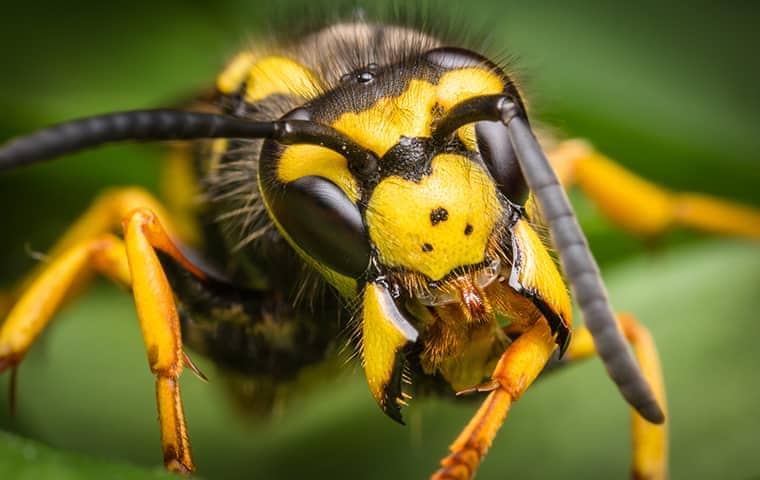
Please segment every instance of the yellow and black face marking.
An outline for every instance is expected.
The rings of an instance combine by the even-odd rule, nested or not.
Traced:
[[[444,62],[446,50],[437,49],[403,65],[371,65],[360,71],[349,73],[337,87],[285,116],[328,124],[375,157],[372,167],[361,166],[337,151],[314,145],[265,146],[259,169],[259,181],[269,209],[277,209],[284,191],[308,177],[317,177],[338,187],[346,197],[343,212],[352,211],[351,203],[362,213],[367,232],[357,232],[357,237],[368,235],[380,266],[402,268],[425,275],[430,281],[437,281],[456,268],[484,262],[487,242],[498,222],[502,210],[495,185],[481,162],[475,158],[478,148],[470,141],[462,142],[463,135],[437,143],[430,137],[435,124],[458,102],[481,95],[498,94],[508,88],[508,82],[484,59],[457,51],[448,53],[449,63]],[[313,75],[305,65],[295,69],[290,61],[282,67],[292,84],[312,84]],[[346,274],[341,267],[314,261],[309,254],[316,248],[304,248],[288,229],[280,224],[283,234],[308,258],[322,269]],[[258,62],[285,62],[279,58],[255,61],[244,89],[247,93],[256,80]],[[404,210],[398,209],[394,200],[409,193],[417,199]],[[285,81],[278,93],[292,94]],[[420,222],[421,217],[437,217],[433,222]],[[353,110],[343,111],[342,106],[349,103],[348,96]],[[230,68],[235,73],[238,67],[236,58]],[[335,241],[331,249],[346,243]],[[272,81],[268,75],[263,83],[269,85]],[[455,196],[442,203],[443,197]],[[456,236],[452,228],[461,229]],[[438,209],[445,213],[433,214]]]
[[[430,174],[416,181],[393,175],[384,179],[375,187],[367,205],[366,218],[370,237],[377,250],[380,261],[385,265],[421,273],[433,282],[438,281],[457,268],[484,263],[490,238],[503,216],[503,208],[498,197],[496,187],[485,171],[466,156],[454,154],[440,154],[431,159]]]
[[[360,21],[334,24],[282,45],[263,46],[237,54],[217,78],[215,100],[202,102],[199,111],[155,110],[116,113],[69,122],[11,142],[0,149],[0,171],[109,142],[135,140],[202,140],[186,163],[171,161],[178,178],[201,179],[198,185],[177,185],[174,205],[188,205],[189,192],[202,191],[203,207],[175,215],[149,194],[137,189],[118,189],[99,198],[53,250],[50,262],[21,284],[0,332],[0,371],[15,368],[60,307],[92,271],[128,286],[135,298],[149,362],[156,384],[165,465],[184,474],[194,468],[177,379],[185,366],[202,376],[184,351],[186,345],[206,355],[222,367],[268,385],[295,385],[301,371],[334,357],[335,341],[348,326],[341,319],[352,315],[370,393],[385,413],[401,423],[401,410],[418,384],[428,391],[489,392],[483,404],[432,478],[471,478],[514,401],[530,386],[553,356],[586,357],[596,350],[634,410],[635,475],[664,478],[664,395],[654,345],[645,330],[629,317],[615,318],[593,260],[557,177],[531,130],[522,98],[507,70],[475,52],[447,45],[443,40],[411,28]],[[648,224],[647,233],[676,224],[760,238],[760,213],[705,197],[672,195],[620,169],[587,146],[563,144],[561,180],[579,182],[620,223],[636,231],[639,205],[656,205],[658,222]],[[303,293],[300,271],[315,271],[343,298],[319,297],[313,309],[293,301]],[[572,338],[570,287],[587,324]],[[185,246],[195,239],[187,226],[202,225],[204,252],[194,253]],[[633,342],[641,370],[624,342]]]

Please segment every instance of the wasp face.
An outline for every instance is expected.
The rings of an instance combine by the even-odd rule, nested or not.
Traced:
[[[489,239],[502,215],[502,208],[493,182],[485,171],[469,158],[462,155],[443,153],[434,156],[430,162],[429,173],[417,179],[401,175],[392,175],[380,181],[370,196],[365,216],[370,238],[375,246],[382,264],[424,274],[430,281],[438,281],[457,268],[484,262]]]
[[[456,293],[469,317],[480,317],[489,309],[481,289],[495,277],[491,272],[503,257],[498,254],[510,208],[507,198],[518,201],[525,186],[502,123],[473,120],[440,135],[446,116],[469,99],[499,95],[514,88],[500,70],[483,57],[459,49],[435,48],[396,65],[371,64],[342,76],[339,83],[282,119],[313,122],[331,129],[353,146],[344,149],[340,141],[327,144],[295,144],[263,149],[259,170],[264,199],[273,218],[290,242],[335,285],[335,273],[351,279],[368,279],[383,276],[415,297],[429,299]],[[374,158],[367,168],[366,153]]]
[[[410,285],[414,295],[431,304],[443,302],[452,295],[462,302],[471,316],[479,317],[486,313],[487,307],[481,289],[493,280],[498,263],[496,244],[505,208],[502,204],[495,184],[480,162],[462,154],[438,153],[432,155],[425,173],[418,178],[408,175],[391,175],[380,180],[368,200],[365,217],[369,235],[381,265],[393,272],[402,284]]]

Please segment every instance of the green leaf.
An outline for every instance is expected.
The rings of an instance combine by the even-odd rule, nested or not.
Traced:
[[[632,312],[651,329],[661,352],[669,398],[673,477],[677,478],[746,478],[758,472],[752,462],[760,420],[760,385],[757,381],[760,296],[760,257],[756,246],[722,241],[635,259],[607,272],[610,291],[617,309]],[[270,420],[242,417],[224,393],[224,376],[201,358],[195,358],[212,381],[205,385],[190,375],[182,377],[190,433],[201,475],[211,478],[299,478],[309,475],[317,478],[421,478],[430,472],[477,406],[476,400],[455,402],[415,398],[407,414],[410,426],[402,429],[379,413],[358,370],[330,379],[315,393],[296,396]],[[118,462],[129,462],[158,467],[161,461],[152,382],[147,369],[130,298],[116,289],[104,286],[94,289],[60,315],[55,328],[35,347],[20,369],[18,431],[62,450],[81,452]],[[620,478],[626,474],[629,457],[628,409],[596,359],[550,374],[527,393],[514,408],[486,460],[480,478],[499,478],[518,471],[520,478]],[[9,468],[34,472],[51,471],[62,462],[67,470],[84,478],[109,463],[62,455],[40,447],[42,454],[29,460],[7,435],[0,438],[0,472]],[[9,429],[9,419],[0,420]]]
[[[16,436],[0,431],[0,478],[19,480],[42,480],[46,479],[67,480],[98,479],[104,478],[125,480],[136,479],[164,479],[177,478],[162,469],[156,468],[149,470],[124,464],[111,463],[61,451],[46,446],[41,443]]]

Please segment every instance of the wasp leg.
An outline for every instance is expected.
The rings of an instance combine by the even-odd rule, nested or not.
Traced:
[[[166,210],[150,193],[138,187],[121,187],[107,190],[98,196],[89,207],[54,245],[47,254],[47,258],[52,262],[63,252],[83,241],[89,240],[104,233],[119,231],[121,222],[129,213],[139,208],[147,208],[155,214],[172,238],[179,238]],[[46,263],[41,263],[15,287],[10,297],[17,299],[46,267]]]
[[[521,396],[541,372],[556,348],[554,337],[547,322],[542,320],[537,322],[510,345],[500,359],[492,375],[492,382],[483,389],[491,390],[478,411],[459,436],[449,448],[451,453],[441,461],[441,467],[431,478],[435,480],[453,479],[460,480],[472,478],[506,417],[512,403]]]
[[[659,480],[667,478],[668,437],[667,430],[667,423],[656,425],[648,422],[632,410],[632,443],[633,453],[632,470],[633,478]],[[655,344],[648,330],[629,314],[619,314],[618,320],[622,330],[633,347],[634,352],[644,375],[652,387],[659,404],[666,409],[665,389],[659,360]],[[596,353],[591,335],[584,326],[576,330],[563,361],[571,361],[590,357]]]
[[[131,272],[133,293],[151,370],[156,377],[156,386],[161,438],[165,466],[172,471],[188,473],[194,470],[181,399],[178,379],[186,361],[182,346],[179,318],[172,290],[155,250],[159,250],[169,255],[183,267],[199,278],[206,278],[204,274],[180,253],[163,228],[154,213],[146,209],[138,209],[130,214],[123,222],[127,256]]]
[[[178,380],[186,361],[182,346],[179,320],[173,293],[156,252],[161,251],[199,279],[204,279],[205,275],[179,252],[154,211],[148,208],[138,208],[142,200],[154,201],[141,191],[128,189],[102,196],[55,248],[51,258],[33,278],[25,283],[25,288],[0,329],[0,371],[17,365],[62,304],[78,291],[81,284],[94,272],[101,273],[132,289],[151,371],[156,375],[157,400],[165,465],[169,470],[186,473],[194,469],[184,417]],[[109,230],[115,222],[112,215],[122,215],[124,240],[98,230]]]
[[[560,180],[566,187],[577,185],[600,209],[610,219],[624,229],[643,236],[654,236],[674,227],[686,227],[713,233],[760,239],[760,211],[741,204],[695,193],[671,192],[640,177],[625,169],[595,150],[590,144],[581,140],[569,140],[561,143],[549,153],[549,158]]]

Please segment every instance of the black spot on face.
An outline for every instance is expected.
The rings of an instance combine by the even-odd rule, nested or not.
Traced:
[[[430,220],[432,225],[434,226],[443,221],[446,221],[448,218],[448,212],[444,207],[439,207],[430,211]]]
[[[433,246],[429,243],[424,243],[422,246],[422,251],[427,253],[432,251],[433,250]]]
[[[471,224],[467,224],[464,230],[464,234],[468,236],[472,233],[474,229],[472,225]]]

